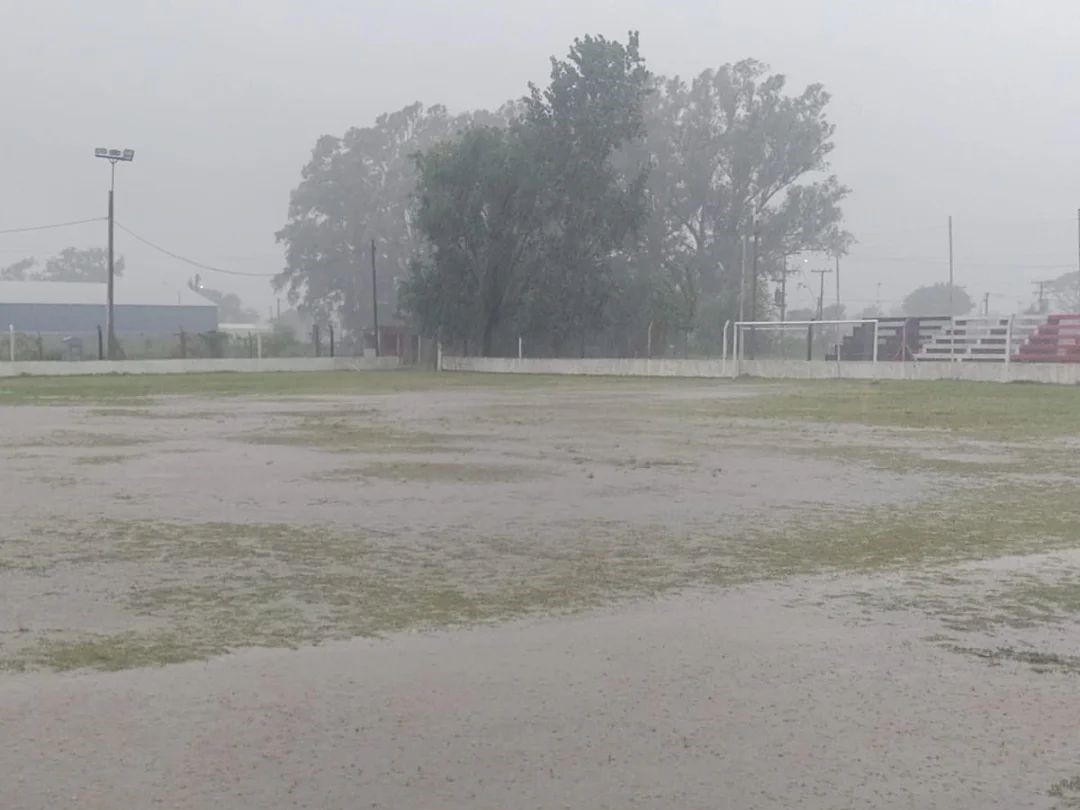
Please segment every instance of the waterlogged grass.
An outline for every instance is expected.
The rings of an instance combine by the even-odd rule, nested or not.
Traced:
[[[307,447],[326,451],[346,453],[452,453],[469,449],[456,443],[468,437],[421,431],[414,432],[378,423],[362,424],[346,419],[309,417],[285,427],[247,432],[236,437],[241,441],[254,444]]]
[[[1004,662],[1013,662],[1027,665],[1035,671],[1042,673],[1054,672],[1080,674],[1080,657],[1033,650],[1019,650],[1009,647],[1002,647],[990,649],[952,645],[947,648],[954,652],[975,657],[992,664],[1000,664]]]
[[[46,577],[53,571],[84,567],[110,586],[108,600],[137,626],[151,627],[108,635],[40,634],[17,649],[0,649],[4,668],[111,669],[208,657],[245,646],[289,647],[332,639],[497,620],[538,612],[565,611],[701,585],[724,585],[827,572],[874,572],[1056,549],[1072,545],[1080,534],[1080,499],[1072,487],[1000,485],[928,503],[844,514],[800,511],[778,516],[771,526],[711,525],[682,531],[613,522],[576,522],[546,526],[542,532],[477,537],[463,529],[404,537],[284,525],[112,523],[42,530],[41,542],[6,543],[0,550],[0,568],[7,576]],[[1043,594],[1065,611],[1077,608],[1075,593]]]
[[[1003,439],[1052,437],[1080,435],[1080,386],[979,383],[941,381],[905,382],[829,382],[771,387],[760,397],[719,401],[711,404],[694,403],[693,410],[697,413],[761,419],[859,424],[871,426],[943,430],[966,435]]]
[[[382,463],[365,465],[360,467],[336,469],[315,475],[316,480],[334,482],[348,482],[378,479],[408,483],[459,483],[490,484],[520,481],[536,477],[541,474],[536,469],[515,465],[447,462],[407,461],[388,461]]]
[[[1062,780],[1052,785],[1048,792],[1049,796],[1058,800],[1057,810],[1072,810],[1076,808],[1080,808],[1080,776]]]
[[[89,455],[76,458],[72,460],[74,464],[85,466],[102,466],[122,463],[132,457],[130,456],[115,454],[102,454],[100,455]]]
[[[181,396],[285,398],[289,397],[382,395],[418,391],[476,389],[480,390],[501,389],[521,390],[546,389],[572,389],[588,387],[591,382],[584,378],[523,375],[444,373],[411,370],[367,371],[166,374],[156,375],[112,375],[45,377],[13,377],[0,380],[0,405],[82,404],[131,407],[142,405],[156,398]],[[604,380],[602,385],[619,387],[648,386],[647,382],[627,380]]]
[[[38,437],[20,440],[2,445],[7,447],[28,448],[68,447],[79,448],[91,448],[126,447],[148,443],[149,439],[128,433],[103,433],[73,430],[57,430]]]
[[[148,407],[102,407],[89,410],[88,416],[96,417],[154,420],[206,420],[219,419],[223,417],[222,412],[201,410],[189,411],[172,411]]]

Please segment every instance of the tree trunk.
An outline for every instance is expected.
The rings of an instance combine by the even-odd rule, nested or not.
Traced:
[[[481,352],[481,357],[490,357],[492,352],[494,337],[498,321],[496,318],[489,317],[486,321],[482,335]]]

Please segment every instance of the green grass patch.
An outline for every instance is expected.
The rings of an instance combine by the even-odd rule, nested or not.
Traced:
[[[690,408],[695,414],[825,423],[854,423],[878,427],[945,430],[972,436],[1003,439],[1052,437],[1080,435],[1080,386],[1036,385],[1010,385],[945,381],[863,382],[838,381],[777,387],[758,397],[716,401],[712,403],[694,402]]]
[[[340,529],[272,525],[115,522],[86,526],[41,528],[41,536],[0,546],[0,568],[47,586],[52,570],[81,567],[108,581],[112,565],[124,573],[115,581],[128,583],[109,597],[123,610],[157,629],[63,639],[45,636],[15,650],[0,649],[0,667],[15,668],[96,666],[104,669],[205,657],[247,646],[286,647],[332,639],[503,619],[538,612],[565,611],[701,585],[725,585],[820,573],[872,572],[1057,549],[1073,545],[1080,534],[1080,500],[1074,487],[1018,486],[1009,484],[871,512],[800,509],[777,515],[771,525],[724,523],[677,531],[622,522],[554,522],[537,531],[491,536],[474,536],[460,529],[399,537]],[[1063,612],[1077,609],[1075,592],[1044,592],[1043,598]]]
[[[129,404],[164,397],[187,396],[214,397],[259,397],[354,396],[381,395],[430,390],[493,389],[525,390],[562,388],[567,389],[583,388],[597,383],[581,377],[491,374],[444,373],[410,370],[362,371],[245,373],[230,372],[186,374],[61,376],[55,377],[13,377],[0,380],[0,405],[49,404]],[[602,381],[607,386],[641,386],[643,382],[620,379]]]

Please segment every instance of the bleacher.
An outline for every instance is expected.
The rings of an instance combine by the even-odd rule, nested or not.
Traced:
[[[1009,339],[1010,317],[986,316],[945,319],[945,324],[915,353],[914,358],[920,361],[980,361],[1003,362],[1009,355],[1012,348],[1020,345],[1045,322],[1045,317],[1037,315],[1019,315],[1012,318],[1012,333]]]
[[[1040,318],[1041,323],[1026,336],[1026,340],[1021,344],[1012,359],[1022,362],[1080,363],[1080,314],[1058,314]]]
[[[1016,362],[1080,363],[1080,314],[1026,315],[1011,316],[986,316],[951,318],[945,316],[925,317],[885,317],[877,320],[879,361],[1003,362],[1007,359]],[[826,354],[826,360],[869,361],[873,359],[874,323],[865,323],[857,326]]]
[[[890,361],[912,360],[926,342],[930,340],[950,322],[949,317],[884,317],[877,320],[878,348],[878,359]],[[865,323],[857,326],[850,335],[844,336],[839,348],[839,360],[868,361],[873,359],[874,323]],[[829,361],[838,359],[835,349],[826,356]]]

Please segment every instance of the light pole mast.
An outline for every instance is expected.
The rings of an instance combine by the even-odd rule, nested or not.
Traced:
[[[95,157],[106,159],[110,161],[110,186],[108,196],[108,246],[107,257],[108,265],[107,288],[106,333],[107,358],[111,360],[117,359],[117,344],[115,336],[114,301],[114,280],[115,276],[114,253],[114,206],[115,172],[116,163],[120,161],[131,162],[134,157],[134,150],[122,149],[95,148]]]

